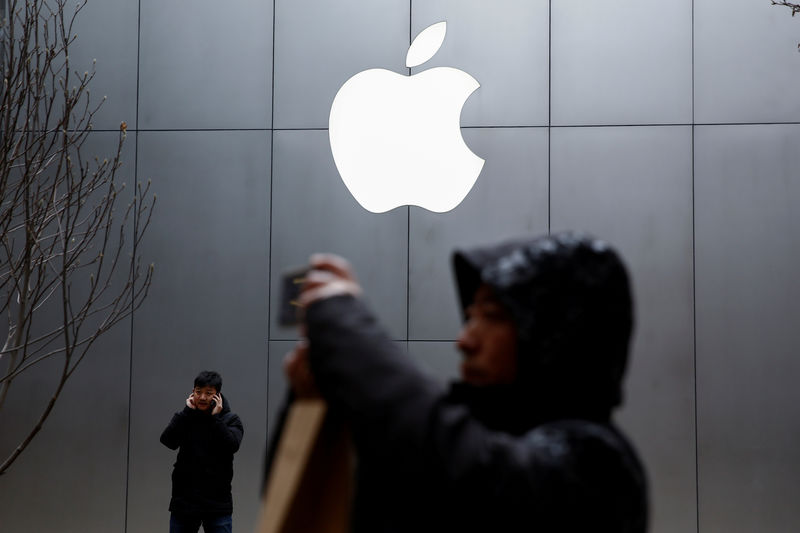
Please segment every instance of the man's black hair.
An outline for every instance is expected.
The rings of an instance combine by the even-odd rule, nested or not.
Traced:
[[[217,393],[221,393],[222,383],[222,378],[216,371],[201,371],[194,381],[194,387],[212,387],[216,389]]]

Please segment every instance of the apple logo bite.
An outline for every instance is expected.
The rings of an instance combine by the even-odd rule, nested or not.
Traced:
[[[484,161],[469,149],[461,136],[460,123],[461,110],[467,99],[480,85],[471,75],[452,67],[437,67],[409,76],[382,69],[371,69],[360,72],[346,81],[335,96],[330,112],[329,133],[332,155],[341,178],[358,203],[370,212],[382,213],[403,205],[414,205],[439,213],[452,210],[465,198],[480,174]],[[406,64],[409,68],[425,63],[438,51],[445,37],[447,22],[439,22],[428,27],[415,38],[408,50]]]

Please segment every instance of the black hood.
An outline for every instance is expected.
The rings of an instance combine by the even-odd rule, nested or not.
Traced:
[[[462,309],[470,305],[480,284],[487,284],[511,313],[517,328],[518,377],[511,397],[525,398],[531,421],[540,422],[563,418],[583,418],[607,421],[613,408],[622,402],[621,390],[633,320],[631,294],[626,270],[617,253],[605,242],[583,234],[569,232],[536,238],[521,239],[490,246],[454,252],[453,263]]]

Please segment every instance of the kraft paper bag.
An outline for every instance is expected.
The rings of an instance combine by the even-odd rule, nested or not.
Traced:
[[[343,422],[330,415],[324,401],[320,399],[294,400],[290,408],[277,448],[267,483],[256,533],[346,533],[349,529],[350,508],[352,503],[354,458],[349,432]]]

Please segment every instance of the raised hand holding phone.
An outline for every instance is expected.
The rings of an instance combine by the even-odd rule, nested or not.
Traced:
[[[223,403],[221,395],[219,393],[213,396],[213,406],[212,415],[216,415],[220,413],[222,411],[223,407]]]

